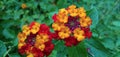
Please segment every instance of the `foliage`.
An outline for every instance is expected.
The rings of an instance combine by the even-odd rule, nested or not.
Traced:
[[[1,30],[0,37],[0,55],[1,57],[5,57],[9,56],[10,57],[20,57],[22,56],[18,53],[17,48],[18,41],[17,36],[18,32],[20,32],[23,25],[29,23],[33,21],[36,21],[40,23],[45,23],[51,27],[52,22],[53,24],[52,15],[55,13],[57,13],[58,9],[67,7],[68,6],[72,4],[74,4],[78,6],[78,7],[83,6],[87,11],[87,13],[91,18],[93,22],[91,27],[93,35],[91,39],[85,40],[78,44],[80,45],[71,47],[67,47],[62,44],[65,42],[55,40],[52,42],[56,44],[55,48],[49,57],[120,57],[120,29],[119,31],[120,27],[120,0],[0,0],[0,32]],[[27,6],[27,8],[23,9],[22,10],[21,6],[24,2]]]

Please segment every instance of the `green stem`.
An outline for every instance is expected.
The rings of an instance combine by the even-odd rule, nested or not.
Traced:
[[[8,41],[10,42],[3,42],[6,44],[12,43],[12,41]]]
[[[8,53],[12,50],[13,46],[11,47],[4,53],[3,57],[6,57]]]

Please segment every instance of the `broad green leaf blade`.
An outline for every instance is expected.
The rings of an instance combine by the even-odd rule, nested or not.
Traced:
[[[68,49],[68,57],[79,57],[77,51],[75,47],[70,47],[66,48]]]
[[[67,51],[67,47],[65,46],[63,41],[59,40],[60,41],[54,41],[55,46],[54,49],[57,53],[56,52],[56,57],[66,57]]]
[[[41,15],[38,14],[34,14],[36,15],[32,15],[33,19],[37,19],[41,17],[38,17]]]
[[[119,47],[120,47],[120,38],[118,37],[116,41],[116,46]]]
[[[109,50],[106,48],[105,49],[104,45],[100,42],[101,41],[96,38],[92,37],[90,40],[86,40],[86,45],[89,46],[87,47],[91,49],[92,54],[96,57],[104,57],[102,56],[107,57],[111,54]]]
[[[117,53],[112,57],[120,57],[120,52],[119,52]]]
[[[80,42],[77,46],[68,47],[67,50],[68,48],[68,57],[87,57],[88,55],[87,54],[87,50],[84,44],[84,42]]]
[[[57,50],[53,50],[52,53],[47,57],[57,57]]]
[[[119,23],[120,25],[120,21],[114,21],[111,23],[115,26],[116,26],[120,27]]]
[[[20,18],[20,14],[21,16],[24,12],[21,10],[17,10],[19,11],[15,10],[14,13],[13,18],[14,16],[14,20],[16,20]]]
[[[45,19],[45,17],[42,13],[39,18],[41,21]]]
[[[15,32],[12,30],[8,28],[5,28],[3,31],[3,35],[4,35],[6,39],[13,39],[15,36]]]
[[[57,3],[58,8],[60,8],[64,7],[65,8],[67,4],[67,0],[58,0]]]
[[[109,38],[106,38],[101,41],[101,42],[104,46],[106,48],[113,50],[115,48],[115,44],[113,39]]]
[[[79,57],[87,57],[88,55],[87,49],[84,42],[80,42],[78,46],[76,46],[77,51],[79,55]]]
[[[13,46],[17,46],[18,44],[18,38],[15,38],[12,42]]]
[[[7,49],[4,43],[2,43],[4,42],[0,40],[0,56],[3,57],[3,56],[7,50]]]

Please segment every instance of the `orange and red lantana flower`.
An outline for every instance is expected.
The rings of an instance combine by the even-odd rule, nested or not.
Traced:
[[[53,33],[54,36],[52,37],[59,39],[61,39],[65,41],[65,45],[68,46],[70,46],[78,44],[78,43],[86,38],[90,38],[92,34],[93,33],[89,30],[91,29],[89,28],[92,22],[92,21],[89,16],[87,16],[85,9],[82,7],[78,8],[74,5],[69,6],[68,8],[64,8],[60,9],[58,13],[53,15],[52,19],[54,20],[54,24],[53,22],[52,27],[55,31],[54,35]]]
[[[52,43],[52,39],[50,35],[51,34],[49,30],[50,30],[48,26],[44,24],[40,24],[36,22],[33,22],[29,25],[24,25],[22,29],[22,33],[21,31],[18,35],[19,42],[18,45],[18,49],[20,54],[26,54],[27,56],[28,57],[41,57],[48,56],[52,51],[54,47],[54,44]]]

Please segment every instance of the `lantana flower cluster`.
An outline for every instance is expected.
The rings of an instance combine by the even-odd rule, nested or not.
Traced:
[[[90,26],[92,23],[92,21],[88,15],[87,17],[86,10],[82,7],[77,8],[75,5],[72,5],[67,8],[64,8],[60,9],[58,13],[54,14],[52,18],[54,21],[52,25],[52,27],[54,31],[54,33],[52,33],[50,32],[50,28],[45,24],[41,24],[37,22],[33,22],[28,25],[24,25],[22,28],[22,32],[19,32],[18,37],[18,50],[20,54],[24,55],[24,54],[28,57],[47,57],[51,53],[54,48],[54,44],[52,42],[53,37],[56,40],[63,40],[66,46],[70,47],[73,46],[77,45],[78,43],[87,38],[89,39],[92,35],[92,32],[90,30]],[[23,5],[23,9],[24,8],[27,6]]]
[[[79,44],[78,43],[86,38],[90,38],[92,34],[92,32],[90,30],[90,26],[92,23],[92,21],[89,16],[87,16],[85,9],[82,7],[78,8],[74,5],[69,6],[68,8],[64,8],[60,9],[58,13],[53,15],[52,20],[53,18],[54,22],[52,25],[52,29],[53,28],[55,32],[54,34],[55,36],[53,37],[59,39],[64,40],[66,46],[71,46]]]
[[[52,37],[50,35],[50,31],[49,27],[45,24],[40,24],[36,22],[33,22],[29,25],[24,25],[22,28],[22,33],[21,31],[18,35],[19,44],[18,42],[18,47],[19,53],[24,55],[24,54],[28,56],[26,57],[42,57],[47,56],[51,53],[54,48],[54,44],[50,41],[52,41]]]

